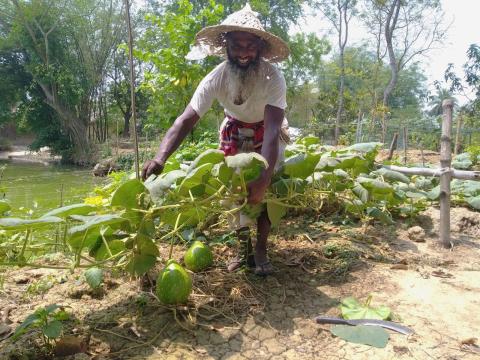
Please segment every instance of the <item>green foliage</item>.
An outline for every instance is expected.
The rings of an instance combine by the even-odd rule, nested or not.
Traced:
[[[144,81],[140,88],[152,95],[152,101],[148,110],[150,122],[158,126],[165,127],[169,126],[187,104],[200,81],[213,67],[219,61],[208,59],[199,64],[193,63],[185,59],[196,34],[202,27],[218,23],[223,16],[223,6],[216,3],[212,0],[198,12],[194,12],[194,7],[191,2],[184,0],[179,0],[176,4],[175,8],[160,15],[148,14],[146,19],[150,24],[142,37],[138,42],[138,47],[135,52],[135,56],[140,60],[154,66],[153,70],[146,72]]]
[[[52,341],[59,338],[63,330],[63,326],[62,321],[68,320],[69,316],[60,305],[54,304],[35,310],[35,312],[27,316],[25,320],[17,328],[12,338],[16,340],[28,331],[34,329],[39,329],[40,331],[44,346],[50,351],[52,347]]]
[[[385,348],[389,339],[389,335],[387,331],[381,327],[375,326],[360,325],[356,326],[342,325],[334,325],[331,330],[332,334],[348,342],[361,344],[373,346],[379,348]]]
[[[375,308],[370,306],[372,296],[370,295],[364,303],[360,303],[356,298],[350,297],[343,299],[340,306],[341,311],[343,319],[371,319],[386,320],[391,317],[391,311],[388,307],[384,306],[377,307]]]

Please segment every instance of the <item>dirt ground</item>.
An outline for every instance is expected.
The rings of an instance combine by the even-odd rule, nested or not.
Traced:
[[[335,225],[304,216],[285,222],[272,236],[270,256],[277,271],[272,277],[260,278],[247,272],[225,273],[225,260],[234,250],[224,245],[214,247],[217,261],[213,269],[193,276],[195,287],[189,305],[174,309],[160,305],[149,288],[141,285],[139,281],[111,275],[107,280],[102,291],[91,292],[78,274],[65,271],[38,269],[16,269],[5,272],[3,288],[0,292],[0,307],[4,324],[14,328],[37,307],[55,303],[65,305],[74,319],[67,322],[65,333],[85,340],[86,352],[66,358],[75,359],[324,359],[480,359],[479,337],[480,333],[480,213],[463,208],[452,209],[453,249],[447,250],[437,247],[438,209],[430,208],[414,221],[399,222],[394,226],[372,225],[365,227]],[[317,325],[312,318],[322,314],[337,316],[339,300],[350,295],[363,300],[373,293],[372,305],[387,305],[393,310],[395,320],[413,329],[415,334],[407,336],[391,332],[387,346],[383,349],[349,343],[333,336],[329,331],[330,325]],[[0,341],[0,359],[41,359],[36,331],[27,334],[15,343],[9,338]],[[44,279],[49,279],[57,284],[43,292],[28,290],[30,285],[39,283]],[[421,226],[426,233],[425,242],[417,242],[422,235],[412,235],[412,226]],[[337,254],[336,258],[326,255],[326,247]],[[176,255],[179,259],[183,250],[178,246]],[[161,254],[167,253],[166,245]]]

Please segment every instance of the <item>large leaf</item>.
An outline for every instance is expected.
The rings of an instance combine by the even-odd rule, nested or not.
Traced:
[[[173,186],[183,179],[186,175],[185,171],[179,170],[173,170],[169,172],[165,172],[153,180],[147,181],[144,184],[149,191],[154,201],[159,201],[167,190],[171,189]]]
[[[0,218],[0,229],[7,230],[12,230],[19,231],[29,229],[36,229],[51,225],[56,224],[63,222],[62,218],[51,216],[47,217],[43,217],[36,219],[7,218]]]
[[[356,184],[352,189],[353,193],[360,199],[362,203],[367,203],[369,198],[369,194],[367,189],[365,189],[362,185],[358,184]]]
[[[340,307],[343,319],[371,319],[386,320],[391,317],[391,311],[387,306],[382,306],[375,308],[370,306],[371,297],[368,298],[365,304],[361,304],[359,301],[352,297],[346,297],[348,298],[342,299]]]
[[[383,145],[382,143],[376,142],[372,142],[368,143],[360,143],[354,144],[346,148],[346,150],[351,151],[356,151],[364,153],[368,153],[373,151],[377,149]]]
[[[179,226],[186,226],[190,227],[195,226],[200,222],[206,219],[207,215],[203,209],[199,208],[190,208],[182,211],[178,223]],[[174,227],[177,222],[177,219],[179,212],[175,210],[172,209],[162,212],[160,218],[163,223]]]
[[[284,206],[275,202],[267,200],[267,210],[269,219],[272,225],[273,226],[277,226],[280,222],[281,218],[287,213],[287,208]]]
[[[4,200],[0,200],[0,215],[5,213],[6,212],[11,210],[11,206],[10,205],[7,201]]]
[[[281,179],[277,181],[271,185],[272,191],[280,197],[285,197],[291,194],[296,193],[303,193],[305,189],[306,185],[306,181],[298,178],[289,178],[285,179]]]
[[[232,156],[226,156],[225,160],[228,167],[238,169],[249,169],[253,170],[258,167],[263,168],[268,168],[268,162],[260,154],[253,152],[248,153],[242,153]]]
[[[399,172],[383,168],[381,168],[374,172],[374,173],[379,175],[390,181],[397,181],[402,182],[408,184],[410,183],[410,179],[405,175]]]
[[[91,256],[94,256],[97,261],[104,260],[109,258],[119,253],[124,250],[125,250],[125,245],[124,241],[120,240],[113,240],[107,241],[108,247],[108,249],[107,248],[102,239],[100,237],[100,246],[96,249],[95,250],[90,252]],[[107,251],[110,250],[110,254],[109,251]]]
[[[85,271],[84,275],[86,280],[86,281],[91,288],[94,289],[98,288],[101,284],[103,282],[104,274],[102,269],[96,267],[92,267]]]
[[[154,266],[156,261],[156,256],[137,254],[132,256],[132,257],[126,266],[126,270],[132,275],[141,276],[143,275]]]
[[[127,209],[137,208],[138,209],[142,209],[146,207],[145,200],[143,194],[148,193],[148,191],[144,185],[140,180],[135,179],[131,179],[122,184],[115,192],[112,197],[111,206],[118,206],[123,207]]]
[[[232,177],[234,171],[233,169],[229,167],[223,162],[223,163],[216,163],[212,169],[212,175],[216,178],[223,184],[228,185],[228,184]]]
[[[356,179],[356,180],[365,188],[370,191],[375,193],[384,194],[388,194],[393,192],[393,189],[391,185],[385,182],[381,181],[377,179],[373,179],[360,176]]]
[[[89,218],[89,220],[83,224],[75,226],[69,229],[68,233],[69,237],[68,242],[73,249],[77,249],[83,245],[83,247],[91,248],[98,242],[98,238],[100,235],[100,231],[101,227],[109,227],[112,229],[117,229],[124,225],[128,221],[124,218],[115,214],[106,214],[104,215],[99,215]]]
[[[57,320],[52,320],[42,327],[42,331],[45,336],[50,339],[54,339],[58,338],[61,334],[62,330],[63,327],[61,322]]]
[[[202,153],[193,161],[188,170],[187,173],[190,173],[194,169],[199,167],[205,164],[215,164],[223,162],[224,158],[225,158],[224,153],[223,151],[215,149],[208,149]]]
[[[75,204],[62,207],[52,210],[43,215],[43,217],[55,216],[65,218],[72,215],[86,215],[96,210],[96,207],[87,204],[81,203],[79,204]]]
[[[369,207],[367,210],[367,215],[372,217],[382,222],[383,223],[391,225],[395,222],[393,220],[389,214],[375,207]]]
[[[477,210],[480,210],[480,196],[475,196],[477,197],[471,197],[466,199],[467,203],[473,208]]]
[[[126,221],[126,219],[116,214],[105,214],[101,215],[97,215],[89,219],[86,223],[79,225],[70,228],[68,233],[71,235],[91,229],[95,228],[99,228],[102,226],[109,226],[113,228],[116,228]]]
[[[283,165],[283,172],[287,175],[293,178],[298,178],[305,179],[311,175],[312,175],[318,162],[320,158],[320,154],[300,154],[293,156],[286,159]]]
[[[357,325],[359,326],[339,325],[335,325],[330,330],[332,334],[344,340],[352,343],[363,344],[373,346],[379,348],[384,348],[388,342],[389,336],[388,332],[384,329],[380,327],[375,326]]]
[[[177,189],[178,193],[183,196],[189,196],[189,192],[195,187],[202,185],[204,186],[208,179],[210,177],[212,168],[213,168],[213,164],[209,163],[206,163],[194,169],[189,173],[187,175],[183,180]],[[203,191],[205,190],[203,186]],[[197,188],[197,190],[201,188]]]

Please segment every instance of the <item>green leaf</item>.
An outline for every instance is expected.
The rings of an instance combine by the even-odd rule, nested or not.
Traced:
[[[273,226],[277,226],[280,222],[281,218],[287,213],[287,207],[284,206],[275,202],[267,200],[267,210],[269,219],[272,225]]]
[[[320,154],[300,154],[292,156],[286,159],[283,165],[283,172],[287,175],[293,178],[298,178],[305,179],[313,174],[314,170],[320,159]]]
[[[377,179],[373,179],[360,176],[356,179],[364,188],[365,188],[370,191],[375,193],[382,194],[386,194],[393,193],[393,187],[389,184],[385,182],[381,181]]]
[[[431,200],[437,200],[440,196],[440,185],[437,186],[433,188],[433,189],[429,191],[427,197]]]
[[[480,196],[475,196],[477,197],[471,197],[466,199],[467,203],[473,208],[477,210],[480,210]]]
[[[41,217],[45,217],[54,216],[65,218],[72,215],[86,215],[96,210],[96,207],[95,207],[91,205],[80,203],[82,204],[75,204],[62,207],[52,210],[48,212]]]
[[[11,210],[11,207],[9,203],[5,200],[0,200],[0,215],[5,213]]]
[[[271,185],[272,191],[280,197],[285,197],[290,194],[297,193],[302,193],[305,191],[306,183],[304,180],[296,178],[289,178],[285,179],[281,179],[277,181]]]
[[[389,214],[375,207],[370,207],[368,208],[367,209],[367,215],[372,217],[382,222],[382,223],[391,225],[395,223]]]
[[[155,265],[156,260],[156,256],[136,254],[132,256],[132,257],[126,266],[126,270],[132,275],[141,276],[143,275]]]
[[[207,182],[209,177],[210,177],[212,168],[213,168],[213,164],[209,163],[206,163],[194,169],[189,173],[187,175],[183,180],[177,189],[178,193],[183,196],[189,196],[189,191],[195,187],[199,185],[203,185]]]
[[[97,261],[104,260],[110,258],[110,255],[107,248],[101,239],[100,240],[101,242],[99,247],[94,251],[89,254],[92,256],[94,256]],[[112,255],[113,256],[125,250],[125,245],[124,241],[120,240],[110,240],[112,241],[108,241],[108,246]]]
[[[371,297],[370,296],[365,304],[361,304],[355,298],[351,297],[347,297],[341,301],[340,310],[341,308],[342,317],[345,319],[371,319],[386,320],[390,318],[391,314],[391,310],[385,306],[381,306],[376,308],[370,307],[369,301],[370,303]]]
[[[214,165],[218,163],[222,163],[225,157],[223,151],[215,149],[208,149],[199,155],[192,163],[187,171],[187,174],[194,170],[196,168],[209,163]]]
[[[96,267],[92,267],[85,271],[84,275],[86,280],[86,281],[91,288],[94,289],[98,288],[101,284],[103,282],[104,274],[102,269]]]
[[[357,325],[359,326],[339,325],[335,325],[330,330],[332,334],[346,341],[353,343],[369,345],[375,347],[380,348],[384,348],[388,342],[389,336],[388,332],[381,327],[375,326]]]
[[[0,229],[7,230],[12,230],[19,231],[29,229],[36,229],[50,225],[55,224],[61,223],[64,221],[59,217],[50,216],[48,217],[43,217],[36,219],[7,218],[0,218]]]
[[[214,165],[212,169],[212,175],[220,180],[223,184],[228,185],[228,184],[232,177],[234,171],[233,169],[229,167],[223,162],[224,163],[219,163]]]
[[[97,242],[101,227],[105,227],[109,226],[113,229],[117,229],[128,221],[124,218],[115,214],[105,214],[103,215],[99,215],[89,218],[87,222],[83,224],[75,226],[69,229],[68,233],[69,237],[68,242],[73,249],[77,249],[83,244],[83,248],[88,247],[89,248]]]
[[[166,191],[169,190],[186,176],[186,173],[182,170],[173,170],[167,173],[164,169],[164,173],[154,179],[155,180],[149,181],[147,180],[144,184],[149,191],[154,201],[160,200]]]
[[[315,145],[320,144],[320,140],[318,137],[308,136],[306,137],[301,137],[294,143],[299,144],[306,146]]]
[[[408,184],[410,183],[410,179],[405,175],[399,172],[383,168],[380,168],[380,169],[374,172],[374,173],[379,175],[390,181],[399,181]]]
[[[369,198],[369,194],[367,189],[365,189],[362,185],[358,184],[356,184],[352,189],[353,193],[363,202],[361,203],[367,203]]]
[[[252,170],[258,167],[266,169],[268,166],[268,162],[260,154],[253,152],[248,153],[241,153],[233,156],[229,156],[225,157],[225,161],[228,167],[238,169],[243,169],[247,168]]]
[[[35,311],[35,313],[28,315],[22,323],[16,328],[15,333],[14,333],[12,338],[15,340],[16,339],[24,333],[29,328],[34,325],[40,320],[40,316]]]
[[[368,153],[376,150],[380,147],[383,146],[383,143],[377,142],[372,142],[368,143],[360,143],[354,144],[346,148],[346,150],[351,151],[356,151],[364,153]]]
[[[97,215],[89,219],[86,223],[72,227],[69,231],[70,235],[87,230],[95,228],[99,228],[102,226],[111,226],[112,228],[117,227],[123,223],[127,220],[116,214],[104,214],[102,215]]]
[[[148,193],[147,189],[141,181],[136,179],[131,179],[122,184],[115,192],[112,197],[111,206],[118,206],[123,207],[127,209],[137,208],[138,209],[142,209],[146,208],[145,200],[143,194]]]
[[[62,330],[63,327],[61,322],[57,320],[52,320],[42,327],[42,331],[45,336],[50,339],[54,339],[58,338],[61,334]]]

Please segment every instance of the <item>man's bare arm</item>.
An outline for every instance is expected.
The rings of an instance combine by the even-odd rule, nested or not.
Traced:
[[[250,203],[254,204],[262,201],[264,194],[270,183],[278,157],[279,147],[279,142],[281,127],[284,117],[284,110],[274,106],[268,105],[265,107],[264,122],[264,135],[261,154],[267,161],[269,165],[267,169],[263,170],[259,178],[249,184],[249,195],[248,199]]]
[[[199,119],[198,115],[189,104],[184,111],[175,121],[172,126],[171,126],[162,140],[158,150],[154,159],[147,161],[144,165],[142,171],[142,179],[144,180],[152,174],[158,174],[162,172],[165,163],[169,157],[179,146],[184,139],[192,130]]]

